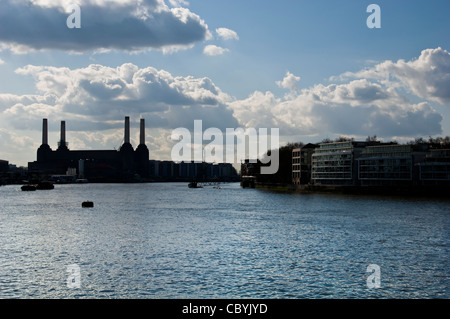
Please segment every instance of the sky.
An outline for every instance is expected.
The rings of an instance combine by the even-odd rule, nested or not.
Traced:
[[[375,135],[382,140],[405,142],[421,137],[450,136],[450,25],[450,2],[446,0],[415,1],[411,0],[349,0],[343,1],[257,0],[0,0],[0,158],[25,167],[28,162],[36,160],[36,151],[41,143],[42,118],[49,118],[49,145],[55,150],[59,139],[60,121],[65,119],[69,149],[118,149],[123,141],[123,118],[128,115],[132,123],[132,145],[137,146],[139,139],[139,118],[145,118],[147,123],[146,140],[151,159],[169,160],[174,143],[170,134],[177,128],[193,128],[195,120],[203,120],[203,128],[218,128],[224,132],[228,128],[279,128],[281,145],[288,142],[319,142],[323,139],[345,136],[361,139]],[[373,12],[366,12],[371,3],[380,7],[381,28],[369,28],[366,21]],[[67,21],[80,23],[80,28],[69,28]],[[78,4],[79,16],[74,15],[72,4]]]

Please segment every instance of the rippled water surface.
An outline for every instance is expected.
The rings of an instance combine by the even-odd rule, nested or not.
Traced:
[[[189,189],[186,184],[113,184],[57,185],[51,191],[22,192],[19,186],[0,186],[0,298],[449,298],[449,245],[450,201],[315,194],[308,195],[275,193],[252,189],[241,189],[238,184],[225,184],[221,188]],[[381,270],[380,289],[367,288],[367,267],[371,264],[379,265]],[[67,265],[79,265],[82,286],[77,289],[67,287]],[[84,200],[94,200],[95,208],[80,208]]]

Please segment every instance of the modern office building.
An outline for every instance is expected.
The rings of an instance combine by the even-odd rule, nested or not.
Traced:
[[[357,160],[366,146],[380,144],[380,142],[369,142],[343,141],[345,142],[321,143],[312,156],[312,173],[311,180],[313,185],[325,185],[356,186],[359,184],[358,175],[358,165]]]
[[[450,150],[442,145],[428,143],[401,145],[393,142],[389,143],[383,143],[375,141],[362,142],[349,141],[345,142],[323,143],[315,147],[310,147],[308,151],[301,148],[292,150],[292,183],[296,185],[307,184],[315,186],[341,186],[408,187],[428,185],[440,186],[450,186]],[[311,173],[311,181],[307,181],[308,169]],[[311,166],[307,165],[309,155],[311,159]]]
[[[424,161],[418,164],[419,170],[419,180],[422,185],[450,185],[450,149],[432,149],[426,153]]]
[[[358,159],[358,177],[362,186],[387,186],[408,185],[413,183],[413,172],[414,164],[413,147],[410,145],[386,144],[366,147],[361,153]]]

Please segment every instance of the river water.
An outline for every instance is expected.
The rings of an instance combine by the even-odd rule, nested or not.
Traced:
[[[0,187],[0,298],[177,298],[281,298],[285,299],[362,298],[449,298],[449,244],[450,200],[410,198],[316,194],[285,194],[256,189],[241,189],[239,184],[223,184],[219,190],[209,186],[202,189],[189,189],[186,184],[165,183],[161,184],[87,184],[55,185],[55,190],[24,192],[16,185]],[[81,203],[87,200],[95,202],[94,208],[82,208]],[[378,265],[379,273],[366,272],[369,265]],[[371,286],[373,275],[378,276],[379,289]]]

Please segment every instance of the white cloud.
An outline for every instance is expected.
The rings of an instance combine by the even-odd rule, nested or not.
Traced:
[[[221,55],[229,51],[228,49],[224,48],[214,45],[207,45],[204,49],[203,53],[206,55],[211,56]]]
[[[300,77],[294,75],[288,71],[286,74],[286,75],[282,81],[278,81],[276,82],[279,87],[291,90],[292,91],[296,91],[298,90],[298,86],[297,85],[300,80]]]
[[[0,65],[4,64],[5,63],[1,58],[0,61]]]
[[[235,40],[239,40],[239,38],[238,34],[234,31],[230,29],[226,28],[218,28],[217,27],[216,32],[222,39],[229,40],[233,39]]]
[[[342,78],[350,77],[374,79],[391,86],[400,85],[406,88],[419,97],[444,104],[450,105],[450,53],[440,47],[435,49],[429,49],[423,50],[418,58],[410,61],[398,60],[397,62],[387,61],[382,62],[370,68],[354,73],[349,72],[342,75]],[[388,83],[396,80],[398,83]]]
[[[22,95],[0,94],[0,114],[15,128],[35,127],[36,120],[45,117],[72,119],[78,130],[106,130],[122,124],[113,123],[127,115],[137,118],[146,113],[150,123],[154,127],[174,128],[192,126],[194,119],[203,119],[206,124],[217,127],[225,125],[233,125],[237,124],[226,104],[231,98],[224,93],[208,78],[201,78],[174,76],[168,72],[150,67],[140,68],[130,62],[115,68],[98,65],[91,65],[85,68],[75,69],[30,65],[17,69],[16,73],[25,76],[32,76],[35,80],[39,95]]]
[[[281,135],[315,135],[322,134],[360,136],[376,135],[380,137],[407,136],[409,137],[434,135],[442,133],[441,121],[442,117],[428,102],[412,103],[404,96],[397,92],[396,87],[380,81],[370,81],[366,79],[357,79],[346,83],[325,85],[317,84],[310,88],[298,91],[296,85],[299,79],[288,72],[283,81],[277,81],[278,85],[291,90],[291,94],[278,98],[271,92],[264,93],[257,91],[250,95],[247,99],[235,101],[230,104],[235,116],[243,127],[279,127]]]
[[[26,163],[31,160],[29,156],[31,154],[35,154],[36,150],[39,145],[40,140],[36,140],[29,136],[24,136],[24,134],[15,132],[2,128],[0,128],[0,159],[4,160],[8,160],[12,164],[27,165]]]
[[[274,108],[280,104],[281,100],[275,97],[273,93],[268,91],[264,93],[256,90],[254,93],[250,95],[247,99],[235,101],[229,104],[234,113],[234,115],[244,127],[252,127],[257,128],[261,127],[266,128],[279,127],[284,123],[277,121],[277,117],[274,113]]]
[[[170,5],[174,7],[189,6],[189,2],[184,0],[169,0]]]
[[[53,49],[74,52],[80,52],[102,50],[140,51],[150,49],[157,49],[166,52],[192,47],[196,43],[206,40],[212,37],[207,25],[200,17],[186,8],[181,7],[184,1],[176,1],[177,6],[172,8],[166,5],[164,0],[126,1],[112,0],[104,1],[82,0],[76,2],[80,4],[81,12],[81,29],[69,29],[65,23],[70,13],[65,10],[74,1],[64,0],[24,0],[20,1],[7,0],[0,2],[0,48],[9,49],[15,53],[24,53],[34,50]]]

